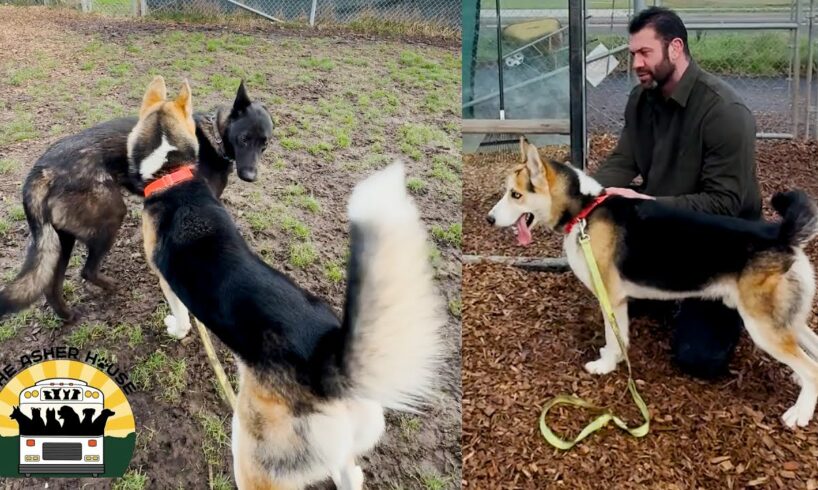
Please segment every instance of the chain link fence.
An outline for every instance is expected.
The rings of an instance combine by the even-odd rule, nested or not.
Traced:
[[[710,28],[688,31],[691,55],[701,68],[719,77],[732,87],[755,115],[759,136],[787,136],[793,134],[795,118],[802,120],[805,116],[797,111],[796,96],[802,98],[803,94],[796,94],[796,80],[801,78],[801,87],[807,87],[803,78],[807,65],[807,39],[799,39],[803,46],[798,52],[801,59],[800,74],[795,73],[794,54],[794,30],[788,29],[760,28],[752,30],[726,30]],[[623,124],[623,114],[628,95],[637,81],[630,67],[628,50],[623,50],[598,62],[616,66],[609,75],[596,86],[589,84],[587,91],[587,112],[589,133],[619,133]],[[608,49],[626,46],[627,36],[589,36],[589,48]]]
[[[733,88],[752,111],[756,119],[758,136],[763,137],[797,137],[818,138],[818,78],[815,74],[817,49],[815,24],[818,20],[818,3],[814,0],[746,0],[740,4],[731,3],[732,8],[713,6],[711,10],[702,8],[693,10],[679,2],[665,1],[668,6],[677,7],[688,28],[690,50],[693,57],[702,68],[724,80]],[[588,86],[588,127],[591,132],[618,132],[623,125],[622,115],[629,91],[636,82],[628,64],[629,54],[623,49],[611,58],[617,66],[598,86]],[[627,42],[626,30],[628,10],[620,19],[589,19],[588,28],[589,51],[599,45],[624,48]]]
[[[231,15],[249,11],[270,18],[283,21],[301,21],[315,23],[339,23],[366,22],[371,20],[402,23],[419,23],[445,26],[450,29],[460,29],[460,2],[453,0],[20,0],[11,2],[17,4],[61,6],[80,10],[84,12],[98,12],[106,15],[133,16],[175,14],[208,15]]]

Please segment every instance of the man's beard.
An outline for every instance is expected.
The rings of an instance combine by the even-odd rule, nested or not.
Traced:
[[[663,51],[663,59],[655,68],[651,69],[646,68],[641,70],[637,70],[637,75],[648,74],[652,77],[645,82],[639,82],[648,89],[656,88],[660,88],[668,82],[672,76],[675,70],[675,66],[670,61],[668,56],[667,47],[665,47]]]

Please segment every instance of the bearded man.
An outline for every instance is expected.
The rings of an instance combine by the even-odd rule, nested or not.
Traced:
[[[728,84],[698,67],[690,54],[686,27],[677,14],[667,8],[651,7],[639,13],[629,24],[629,48],[639,83],[631,92],[625,110],[625,125],[616,147],[594,176],[610,192],[633,197],[652,198],[672,206],[708,213],[758,219],[761,213],[761,202],[754,158],[755,122],[752,113]],[[667,303],[630,302],[629,307],[631,316],[651,315],[673,327],[673,358],[683,371],[698,377],[713,377],[725,373],[743,325],[738,313],[718,301],[683,300],[669,308]],[[641,176],[641,184],[632,182]]]

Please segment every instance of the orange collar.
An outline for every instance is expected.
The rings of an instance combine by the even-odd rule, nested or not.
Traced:
[[[146,186],[144,190],[144,195],[146,198],[155,193],[166,189],[185,181],[190,180],[194,177],[193,173],[194,165],[186,165],[179,168],[173,172],[165,175]]]
[[[566,234],[570,233],[572,229],[579,221],[583,220],[599,205],[608,198],[612,196],[612,194],[606,194],[602,193],[604,194],[599,195],[576,216],[570,220],[568,224],[566,224],[564,229]]]

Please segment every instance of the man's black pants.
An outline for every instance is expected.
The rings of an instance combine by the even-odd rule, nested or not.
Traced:
[[[736,347],[743,325],[741,318],[737,311],[726,306],[720,301],[688,299],[677,303],[637,300],[629,301],[629,317],[648,316],[670,326],[673,330],[672,345],[672,358],[683,372],[701,378],[712,378],[725,374]]]

